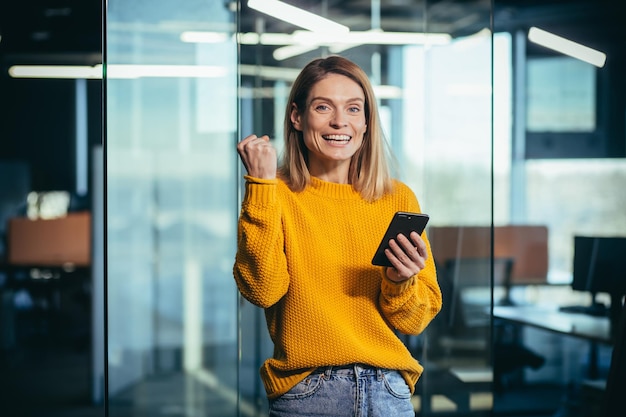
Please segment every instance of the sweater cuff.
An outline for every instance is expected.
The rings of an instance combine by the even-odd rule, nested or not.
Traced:
[[[264,205],[270,203],[274,203],[276,199],[277,179],[267,179],[257,178],[246,175],[244,178],[246,180],[244,201],[249,204],[258,205]]]
[[[408,279],[403,281],[397,282],[390,280],[386,275],[383,269],[383,277],[381,285],[381,291],[383,295],[390,296],[396,296],[401,294],[407,290],[408,288],[412,286],[414,282],[417,277],[417,273]]]

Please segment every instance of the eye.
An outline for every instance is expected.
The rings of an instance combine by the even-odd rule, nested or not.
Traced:
[[[316,106],[315,105],[315,110],[320,111],[326,111],[330,109],[330,107],[325,104],[320,104]]]
[[[352,106],[348,108],[348,111],[352,113],[357,113],[361,111],[361,108],[357,106]]]

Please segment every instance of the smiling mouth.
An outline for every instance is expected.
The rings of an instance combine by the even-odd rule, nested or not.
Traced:
[[[346,135],[323,135],[324,140],[328,141],[337,142],[346,142],[350,141],[351,137],[352,136]]]

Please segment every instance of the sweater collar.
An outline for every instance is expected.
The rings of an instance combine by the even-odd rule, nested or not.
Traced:
[[[329,198],[338,199],[360,199],[361,197],[359,193],[355,191],[351,184],[341,184],[328,182],[312,176],[309,188],[311,191]]]

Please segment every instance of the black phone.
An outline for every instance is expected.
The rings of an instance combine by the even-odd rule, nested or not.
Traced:
[[[429,215],[422,213],[400,212],[396,212],[392,218],[388,227],[378,247],[372,260],[372,265],[392,267],[392,266],[385,253],[385,249],[389,247],[389,239],[395,239],[400,232],[408,238],[411,232],[414,231],[421,235],[424,230],[429,219]]]

